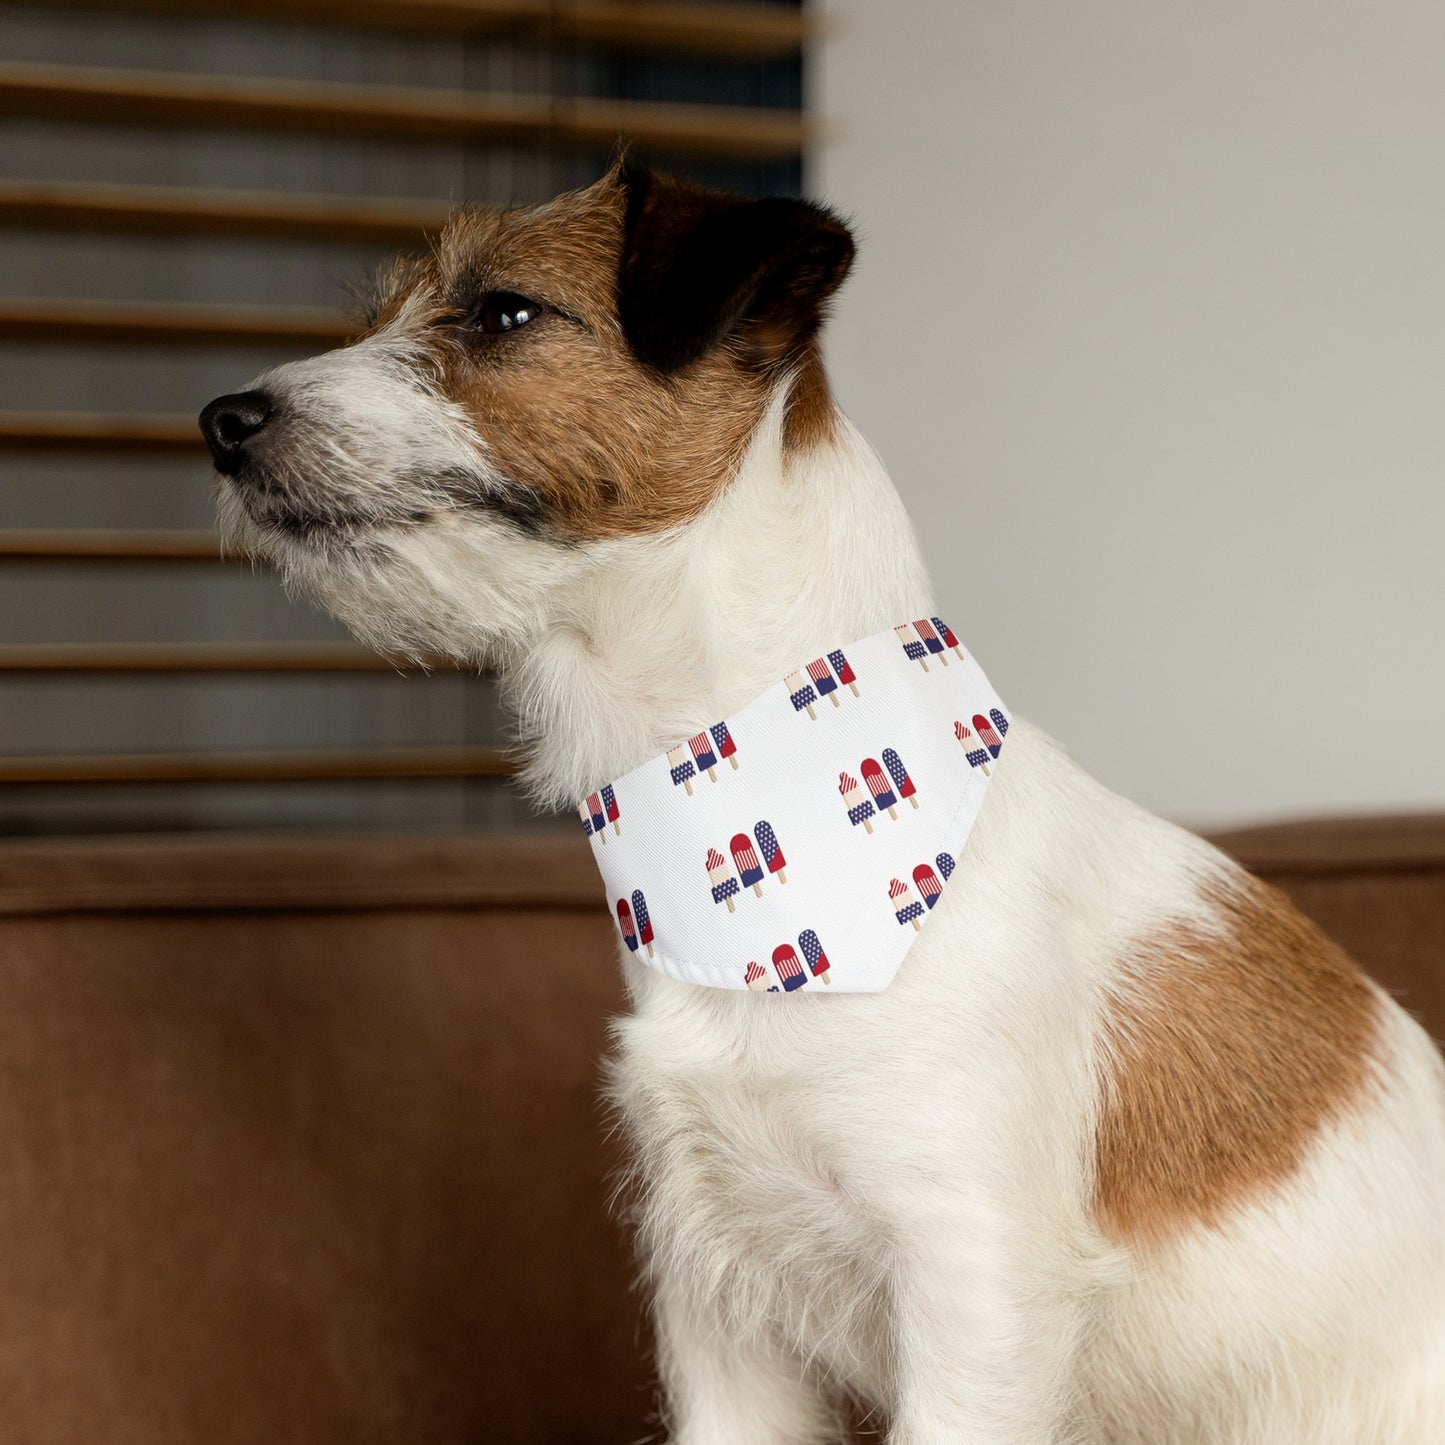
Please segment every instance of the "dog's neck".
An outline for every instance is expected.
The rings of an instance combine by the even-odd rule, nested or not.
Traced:
[[[828,439],[797,453],[785,445],[781,397],[760,426],[732,482],[704,515],[675,534],[599,545],[582,556],[577,576],[560,589],[545,629],[502,668],[504,690],[519,720],[530,788],[544,801],[564,806],[734,711],[811,657],[932,610],[932,592],[908,518],[876,454],[845,418],[838,416]]]

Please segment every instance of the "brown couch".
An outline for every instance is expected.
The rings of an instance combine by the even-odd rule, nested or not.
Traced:
[[[572,833],[515,838],[171,838],[8,842],[0,845],[0,1430],[6,1445],[350,1445],[500,1441],[623,1445],[655,1429],[644,1332],[621,1231],[603,1208],[616,1161],[598,1100],[599,1060],[620,993],[609,920],[583,842]],[[1305,823],[1231,834],[1220,841],[1284,888],[1440,1033],[1445,1033],[1445,818]]]

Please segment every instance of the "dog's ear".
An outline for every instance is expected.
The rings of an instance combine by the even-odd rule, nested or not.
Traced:
[[[614,173],[625,194],[625,223],[618,283],[619,316],[626,340],[639,360],[666,374],[699,359],[727,337],[735,336],[754,360],[766,365],[792,360],[822,324],[827,301],[846,276],[855,252],[850,231],[839,218],[822,206],[787,198],[748,200],[709,190],[638,166],[623,158]]]

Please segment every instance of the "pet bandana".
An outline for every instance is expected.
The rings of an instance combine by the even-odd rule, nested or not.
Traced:
[[[579,808],[624,943],[640,960],[675,979],[713,987],[776,992],[879,992],[889,985],[948,882],[980,809],[1009,721],[986,677],[941,618],[913,621],[806,662],[744,708],[589,796]]]

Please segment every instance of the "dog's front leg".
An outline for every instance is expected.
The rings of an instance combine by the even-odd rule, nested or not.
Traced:
[[[670,1445],[835,1445],[842,1434],[837,1406],[809,1376],[803,1361],[757,1333],[746,1334],[719,1319],[709,1303],[692,1298],[679,1280],[659,1280],[654,1307],[659,1362]]]

